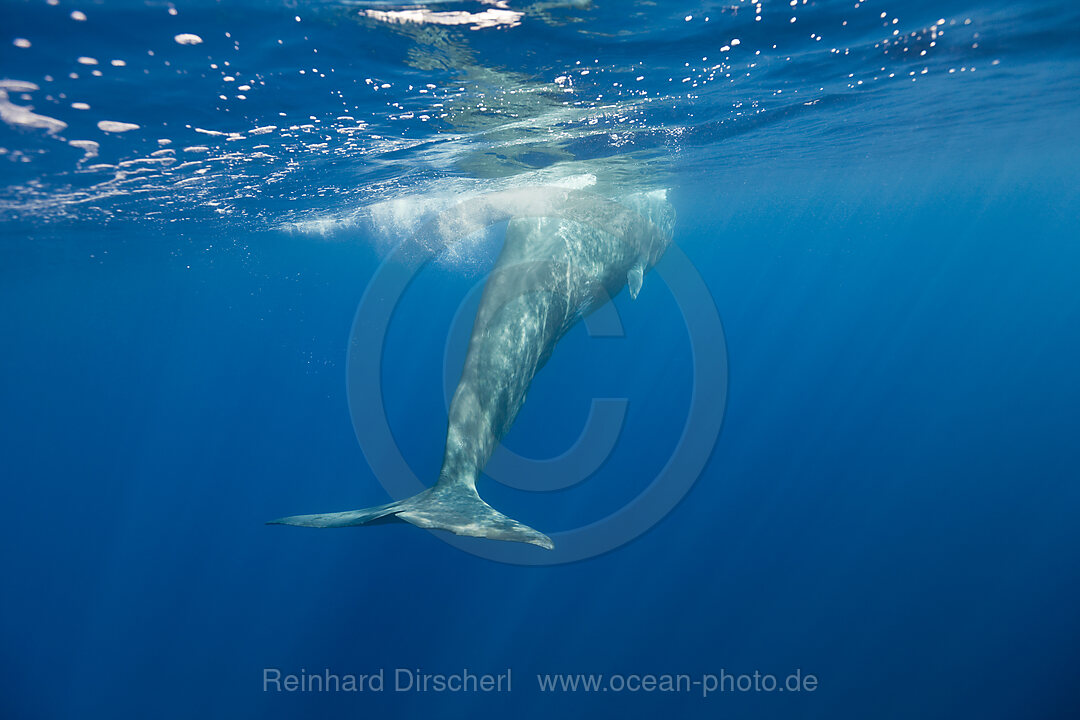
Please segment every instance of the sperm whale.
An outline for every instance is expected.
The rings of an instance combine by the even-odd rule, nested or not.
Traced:
[[[443,529],[461,535],[528,543],[548,549],[555,547],[548,536],[499,512],[480,499],[476,481],[500,440],[509,430],[522,407],[533,378],[550,357],[558,341],[581,319],[604,304],[626,287],[636,300],[646,274],[660,259],[671,241],[676,216],[664,189],[630,194],[614,201],[578,189],[559,194],[557,200],[510,215],[501,252],[487,280],[472,331],[463,371],[450,405],[444,459],[435,485],[407,499],[361,510],[286,517],[269,523],[310,527],[343,527],[402,521],[421,527]]]

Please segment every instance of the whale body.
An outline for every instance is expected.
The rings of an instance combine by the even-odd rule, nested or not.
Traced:
[[[509,430],[523,404],[532,379],[550,357],[557,343],[576,323],[627,287],[633,299],[637,297],[645,274],[658,262],[672,239],[675,216],[664,189],[628,195],[617,203],[580,190],[563,193],[557,204],[508,220],[503,248],[485,286],[473,328],[462,375],[451,401],[444,457],[437,483],[413,497],[375,507],[345,512],[286,517],[270,523],[312,527],[340,527],[403,521],[425,528],[445,529],[460,535],[529,543],[549,549],[554,547],[550,537],[495,510],[479,497],[475,483],[499,441]]]

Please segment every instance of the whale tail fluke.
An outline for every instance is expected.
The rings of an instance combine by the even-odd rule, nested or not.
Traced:
[[[336,513],[292,516],[275,520],[268,523],[309,527],[345,527],[403,521],[424,528],[444,529],[459,535],[533,544],[548,549],[553,549],[554,545],[549,537],[498,512],[480,498],[474,488],[462,482],[435,486],[405,500],[365,509]]]

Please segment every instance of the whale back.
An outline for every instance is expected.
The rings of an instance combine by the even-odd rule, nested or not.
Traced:
[[[500,268],[528,263],[548,262],[567,267],[581,275],[579,285],[601,279],[611,295],[616,294],[629,275],[636,276],[638,282],[630,281],[631,290],[635,297],[642,276],[659,261],[672,239],[675,222],[675,210],[668,200],[666,188],[623,195],[616,201],[588,191],[573,191],[561,195],[555,203],[523,205],[518,212],[512,213],[507,228],[506,240],[497,264]],[[610,284],[613,277],[619,282]]]

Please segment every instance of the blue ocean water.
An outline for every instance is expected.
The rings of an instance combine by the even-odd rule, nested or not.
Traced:
[[[0,368],[3,584],[0,600],[2,717],[556,717],[1076,717],[1080,592],[1079,353],[1080,11],[1071,3],[812,1],[751,3],[507,2],[74,3],[0,2]],[[540,567],[491,561],[408,524],[317,531],[263,525],[280,515],[365,508],[391,499],[354,430],[365,398],[350,397],[350,342],[360,301],[395,253],[435,255],[401,297],[382,346],[381,402],[397,448],[418,477],[433,483],[442,458],[448,403],[480,285],[494,262],[504,225],[470,233],[433,230],[459,202],[537,187],[580,187],[611,196],[664,187],[678,215],[674,241],[708,288],[723,323],[728,379],[722,430],[697,481],[671,513],[624,546],[577,562]],[[565,490],[532,494],[484,480],[480,492],[499,510],[553,535],[605,518],[646,489],[674,452],[698,388],[681,289],[660,277],[670,258],[647,276],[639,298],[615,297],[623,335],[602,338],[575,327],[538,376],[505,447],[528,458],[555,458],[577,442],[594,398],[627,398],[627,413],[611,453],[588,480]],[[395,691],[396,674],[506,674],[510,692]],[[386,676],[382,692],[278,691],[266,672]],[[704,690],[703,679],[754,675],[815,677],[813,690]],[[602,676],[597,691],[543,691],[536,676]],[[647,675],[688,677],[688,691],[628,690]]]

